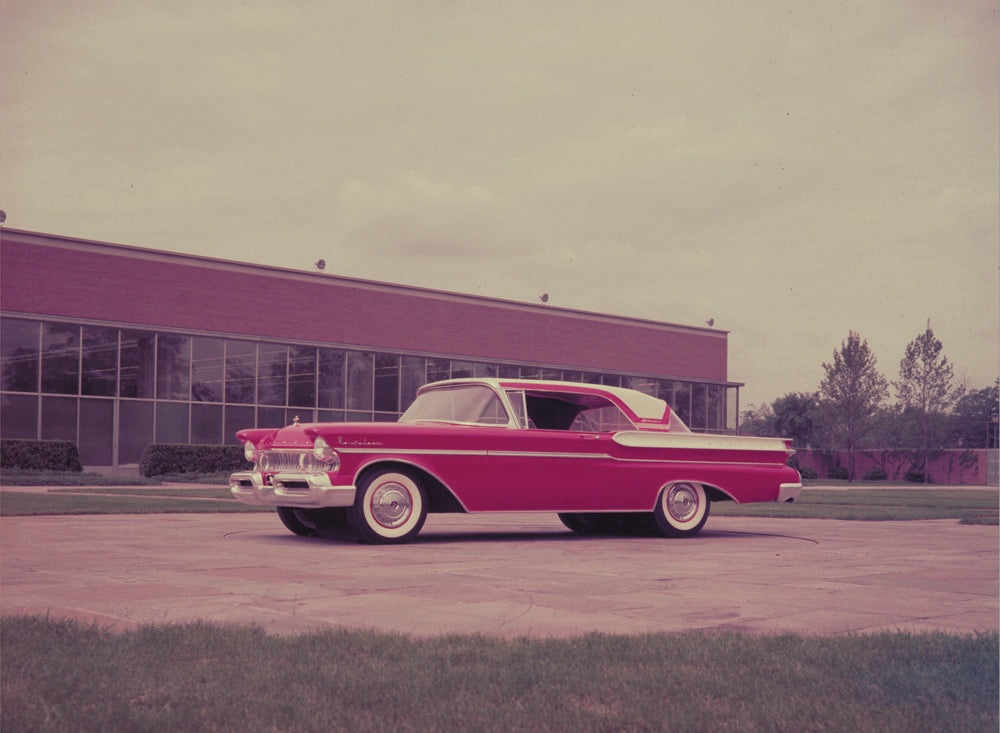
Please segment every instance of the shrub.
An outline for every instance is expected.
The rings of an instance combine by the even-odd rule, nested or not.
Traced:
[[[914,483],[925,483],[925,476],[924,472],[916,469],[911,469],[906,472],[905,477],[906,481]]]
[[[817,471],[810,467],[803,467],[799,469],[800,474],[803,479],[815,479],[819,477]]]
[[[5,439],[0,441],[0,468],[83,472],[77,445],[73,441],[48,440]]]
[[[863,480],[868,481],[882,481],[886,480],[888,476],[885,470],[878,466],[872,468],[864,475]]]
[[[249,470],[251,466],[245,459],[242,446],[195,445],[181,444],[151,444],[146,447],[139,464],[139,474],[145,477],[159,476],[166,474],[201,473],[226,473],[236,471]]]
[[[833,479],[847,480],[849,477],[848,471],[845,467],[837,465],[830,468],[828,472],[828,478]]]

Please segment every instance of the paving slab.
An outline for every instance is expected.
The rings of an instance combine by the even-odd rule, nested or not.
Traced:
[[[562,637],[591,632],[625,633],[739,630],[752,633],[834,634],[896,630],[962,633],[999,630],[1000,552],[997,527],[960,525],[956,520],[891,522],[713,517],[698,537],[685,539],[573,535],[551,514],[431,515],[415,543],[375,547],[345,540],[298,537],[287,532],[273,513],[256,514],[185,514],[4,517],[0,521],[0,613],[63,616],[120,630],[148,623],[201,620],[258,625],[275,634],[333,627],[363,628],[417,635],[471,633],[500,636]]]

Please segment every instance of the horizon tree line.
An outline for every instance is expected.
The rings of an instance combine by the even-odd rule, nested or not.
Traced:
[[[913,471],[926,481],[929,462],[944,449],[996,448],[997,415],[1000,410],[1000,378],[987,388],[970,390],[954,383],[954,371],[928,321],[925,331],[908,344],[899,365],[898,379],[890,382],[878,369],[877,360],[866,340],[853,330],[833,353],[832,361],[822,363],[823,377],[815,392],[790,392],[769,403],[741,412],[740,429],[741,434],[791,438],[794,448],[845,451],[848,479],[855,479],[855,456],[860,451],[876,449],[912,452],[915,457]],[[895,395],[895,401],[890,401],[890,389]]]

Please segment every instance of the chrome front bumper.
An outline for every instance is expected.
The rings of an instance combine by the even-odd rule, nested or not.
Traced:
[[[779,485],[779,493],[776,502],[785,502],[792,501],[799,496],[803,488],[802,483],[788,483]]]
[[[268,506],[290,506],[306,508],[337,507],[345,507],[354,505],[356,488],[352,485],[344,486],[333,486],[327,473],[298,473],[286,472],[272,475],[270,485],[264,484],[262,474],[249,472],[231,474],[229,483],[231,492],[234,498],[249,505]]]

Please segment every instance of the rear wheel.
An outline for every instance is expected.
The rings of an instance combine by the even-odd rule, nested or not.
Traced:
[[[419,479],[404,470],[386,469],[369,473],[359,484],[354,505],[348,509],[347,516],[351,525],[362,540],[371,543],[394,543],[406,541],[416,535],[423,526],[427,513],[427,502],[426,493]]]
[[[695,535],[702,529],[709,515],[710,502],[702,485],[694,483],[678,483],[665,486],[661,491],[653,514],[655,527],[660,534],[667,537],[687,537]]]

